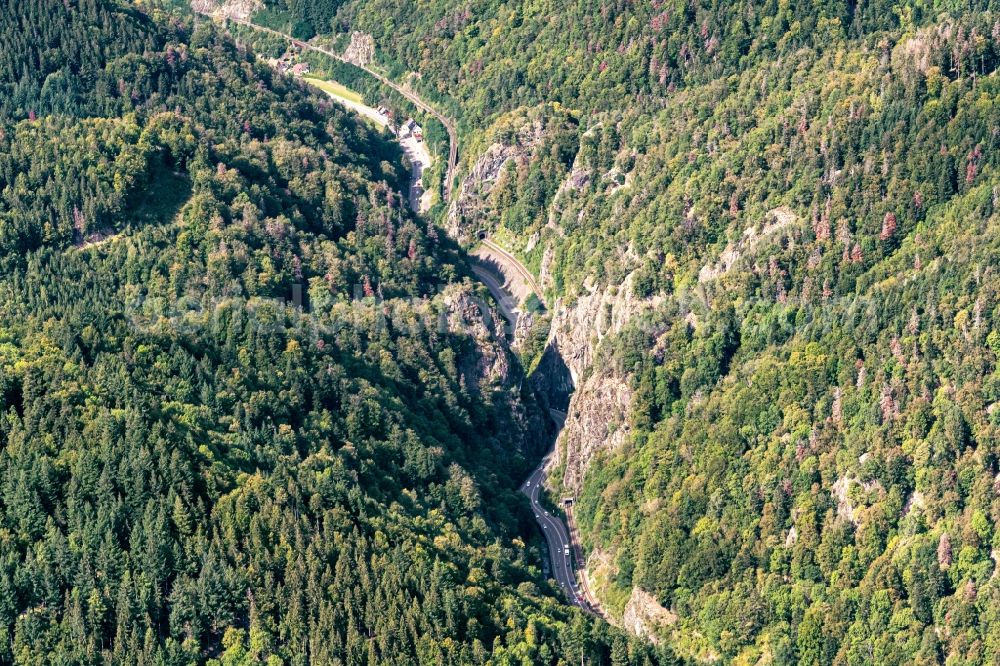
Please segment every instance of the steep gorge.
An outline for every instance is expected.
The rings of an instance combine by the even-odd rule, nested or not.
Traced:
[[[642,298],[635,294],[635,269],[616,284],[600,285],[597,274],[584,281],[582,292],[571,297],[558,291],[552,267],[561,230],[555,221],[566,198],[578,193],[593,175],[578,157],[578,146],[573,149],[573,160],[564,162],[563,180],[547,204],[544,214],[549,220],[545,240],[537,232],[529,238],[512,238],[503,226],[504,205],[518,205],[503,191],[523,184],[524,176],[550,148],[554,134],[565,130],[565,125],[541,108],[500,120],[496,140],[486,146],[480,154],[468,156],[469,164],[447,216],[447,229],[454,238],[472,245],[498,230],[520,255],[540,256],[536,281],[543,293],[536,294],[550,303],[547,311],[521,314],[512,343],[514,350],[523,351],[526,339],[540,331],[546,336],[544,346],[536,358],[526,358],[530,382],[543,406],[567,413],[548,466],[550,491],[563,496],[580,494],[589,466],[598,453],[615,451],[630,436],[630,417],[635,396],[633,372],[619,362],[603,342],[614,340],[662,302],[663,296]],[[625,611],[608,615],[606,619],[648,638],[655,638],[655,628],[669,612],[637,586]],[[530,269],[485,246],[473,252],[521,307],[534,291],[518,274]],[[587,563],[587,569],[601,568],[600,552]],[[595,579],[592,573],[584,573],[593,588]]]
[[[539,257],[535,267],[540,298],[550,302],[548,311],[531,324],[548,328],[544,350],[534,362],[530,378],[542,396],[568,415],[551,464],[563,472],[562,481],[567,489],[578,493],[589,462],[598,450],[614,449],[629,433],[628,417],[633,397],[629,368],[617,367],[610,355],[601,351],[604,338],[615,338],[644,313],[654,310],[663,300],[662,296],[643,298],[635,295],[635,269],[614,284],[602,283],[598,275],[590,275],[575,294],[568,295],[552,271],[558,242],[564,242],[564,233],[557,220],[566,200],[576,195],[585,197],[584,187],[593,179],[610,181],[612,176],[595,174],[582,157],[574,118],[558,108],[545,105],[533,109],[521,110],[501,118],[486,134],[493,139],[472,146],[457,194],[448,211],[446,228],[455,239],[469,244],[500,231],[499,243],[523,257]],[[510,229],[517,226],[511,212],[539,203],[521,200],[526,183],[532,187],[532,173],[541,163],[547,177],[562,174],[557,188],[542,195],[544,208],[531,214],[547,218],[544,239],[538,230],[526,238],[516,236]],[[531,268],[519,267],[486,247],[474,251],[502,280],[521,304],[533,290],[517,273]],[[529,334],[522,326],[515,347]],[[550,157],[562,153],[556,161]]]

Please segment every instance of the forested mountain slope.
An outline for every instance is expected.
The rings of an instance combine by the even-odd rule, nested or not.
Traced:
[[[0,376],[0,663],[319,664],[654,662],[659,653],[555,602],[540,572],[541,553],[518,536],[531,530],[531,513],[515,488],[546,445],[547,421],[521,386],[521,371],[499,332],[498,316],[478,307],[460,255],[439,232],[408,214],[398,147],[290,79],[279,77],[206,23],[100,0],[29,0],[0,7]]]
[[[552,304],[550,333],[577,384],[560,444],[563,492],[578,491],[577,514],[590,555],[589,573],[618,620],[695,658],[750,663],[994,663],[998,657],[997,564],[1000,314],[997,309],[998,215],[1000,8],[994,3],[821,3],[597,2],[567,3],[432,2],[413,12],[408,2],[343,2],[325,31],[370,31],[384,66],[441,100],[463,123],[463,181],[444,224],[465,241],[485,229],[534,269]]]

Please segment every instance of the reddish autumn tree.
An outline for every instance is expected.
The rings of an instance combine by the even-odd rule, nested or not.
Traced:
[[[884,241],[893,237],[897,228],[897,219],[895,214],[890,211],[885,214],[883,221],[880,235],[880,239]]]
[[[851,262],[856,264],[863,262],[863,254],[862,249],[859,244],[856,243],[853,247],[850,258]]]

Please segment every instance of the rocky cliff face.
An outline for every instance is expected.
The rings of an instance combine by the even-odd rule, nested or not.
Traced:
[[[474,348],[459,356],[461,374],[469,390],[477,392],[508,387],[518,380],[513,357],[504,339],[504,322],[498,313],[473,295],[468,289],[458,288],[444,294],[445,313],[444,318],[450,332],[468,335],[474,343]]]
[[[458,286],[448,290],[442,295],[443,307],[440,321],[449,331],[468,336],[470,345],[455,350],[455,360],[465,392],[489,404],[506,401],[510,420],[506,428],[512,442],[517,443],[523,452],[530,454],[540,453],[550,442],[550,421],[541,405],[530,399],[524,398],[518,388],[525,380],[524,372],[508,343],[505,332],[506,323],[500,314],[472,292],[468,287]]]
[[[247,20],[257,11],[263,8],[263,0],[192,0],[191,7],[195,12],[208,15],[243,20]]]
[[[374,38],[370,35],[359,31],[355,31],[351,33],[350,43],[344,52],[344,56],[348,61],[361,66],[366,66],[374,61],[375,53],[375,45]]]
[[[560,298],[550,304],[551,324],[545,353],[530,379],[547,406],[568,413],[552,465],[565,466],[564,484],[575,493],[580,489],[587,468],[597,452],[618,447],[629,435],[628,419],[633,398],[629,375],[599,362],[602,341],[613,338],[641,314],[657,306],[660,300],[639,298],[635,294],[633,272],[619,284],[601,285],[588,278],[573,299]],[[470,243],[480,232],[492,235],[499,225],[502,208],[496,200],[510,165],[516,170],[531,169],[532,161],[544,159],[546,142],[565,127],[548,118],[541,108],[500,122],[493,141],[472,158],[445,221],[449,234],[460,242]],[[544,213],[549,233],[532,232],[523,251],[542,253],[537,282],[547,291],[554,288],[553,272],[557,254],[556,244],[564,241],[555,212],[565,197],[577,196],[595,174],[578,158],[566,171],[554,200]],[[517,302],[523,303],[531,288],[518,278],[518,268],[486,249],[479,249],[478,258],[503,277],[504,288],[513,292]],[[527,338],[531,321],[520,320],[515,340]]]
[[[637,635],[645,637],[654,643],[660,643],[657,633],[657,629],[675,624],[677,620],[677,615],[660,605],[653,596],[638,587],[633,587],[631,595],[625,607],[622,619],[623,626],[629,631]]]
[[[569,306],[561,300],[555,304],[550,339],[556,342],[575,388],[569,404],[566,422],[558,443],[559,457],[553,464],[565,465],[564,485],[574,492],[579,492],[588,466],[597,452],[616,448],[624,442],[630,433],[628,421],[633,395],[628,375],[599,360],[599,349],[604,339],[618,334],[641,314],[655,308],[660,299],[643,299],[635,296],[633,285],[634,274],[630,274],[621,284],[600,289],[586,284],[588,293],[579,297]]]
[[[480,214],[488,205],[488,200],[508,163],[512,162],[516,166],[525,164],[531,157],[532,152],[544,133],[544,125],[537,120],[523,125],[514,137],[506,141],[491,143],[471,166],[462,181],[459,190],[448,211],[447,228],[449,235],[461,242],[468,242],[484,223]]]
[[[565,424],[559,435],[551,466],[563,469],[563,484],[570,493],[579,493],[590,465],[598,453],[619,447],[630,436],[630,417],[634,395],[628,370],[613,367],[612,355],[603,351],[624,330],[661,303],[659,297],[643,298],[636,295],[634,271],[618,284],[601,284],[593,277],[574,288],[575,296],[547,299],[551,323],[545,351],[529,378],[543,407],[566,412]],[[517,169],[531,169],[533,159],[540,159],[547,133],[544,123],[536,119],[524,122],[502,140],[490,144],[471,163],[448,213],[446,224],[450,234],[460,242],[471,242],[482,230],[492,235],[499,225],[502,212],[495,201],[510,163]],[[542,212],[545,229],[535,229],[520,248],[504,248],[541,257],[536,281],[550,296],[556,289],[555,275],[559,244],[565,241],[556,212],[565,197],[579,196],[592,178],[604,178],[578,162],[569,167],[548,210]],[[663,619],[662,610],[648,594],[637,589],[638,597],[627,606],[628,615],[609,618],[642,635],[652,636],[652,627]],[[491,260],[491,267],[509,283],[518,270],[488,253],[480,253],[480,261]],[[520,292],[531,289],[518,282],[513,289]],[[522,339],[531,326],[519,326]],[[523,302],[525,293],[518,293],[518,300]]]

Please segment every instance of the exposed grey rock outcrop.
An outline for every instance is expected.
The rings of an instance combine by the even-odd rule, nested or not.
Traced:
[[[350,43],[345,50],[344,57],[348,61],[360,66],[366,66],[374,61],[375,51],[375,44],[374,39],[371,35],[358,31],[354,31],[351,35]]]
[[[467,335],[471,344],[455,349],[455,360],[465,392],[487,403],[506,401],[509,423],[497,430],[508,434],[510,442],[526,455],[540,454],[551,442],[552,433],[551,421],[544,407],[517,389],[525,380],[524,372],[506,340],[503,317],[485,301],[480,298],[467,286],[456,286],[446,291],[442,296],[443,301],[442,322],[451,332]]]
[[[241,20],[248,20],[254,13],[263,8],[263,0],[192,0],[191,7],[197,13]]]
[[[660,605],[655,597],[638,587],[633,587],[631,596],[625,607],[622,619],[623,626],[629,631],[637,635],[645,637],[654,643],[660,643],[656,633],[657,628],[673,625],[678,620],[677,615]]]
[[[524,125],[513,141],[501,143],[497,142],[490,145],[476,161],[462,180],[460,188],[449,209],[447,220],[447,230],[451,236],[462,242],[470,240],[478,230],[476,226],[478,222],[476,216],[493,189],[509,161],[519,164],[529,159],[533,149],[543,136],[544,128],[540,120]]]
[[[643,313],[655,308],[660,298],[640,298],[634,294],[633,275],[629,274],[622,284],[602,289],[592,288],[590,293],[579,297],[569,308],[558,301],[554,309],[550,339],[557,340],[561,354],[576,388],[569,406],[567,419],[557,447],[561,454],[557,462],[565,465],[564,484],[575,493],[579,491],[590,462],[598,452],[615,449],[623,443],[631,432],[628,419],[633,399],[630,378],[610,367],[594,367],[599,346],[606,337],[616,335]]]
[[[467,290],[463,288],[444,293],[444,299],[447,309],[446,315],[449,331],[469,335],[475,343],[475,352],[461,356],[462,363],[460,369],[469,389],[479,392],[484,389],[509,386],[514,379],[512,355],[504,340],[504,323],[499,314]]]
[[[551,322],[546,350],[529,378],[542,406],[567,413],[550,465],[564,467],[563,483],[569,495],[579,492],[588,469],[597,454],[620,447],[631,434],[629,420],[634,396],[628,370],[611,367],[610,355],[600,351],[643,314],[655,309],[662,299],[636,296],[634,272],[617,284],[598,284],[597,280],[587,280],[574,298],[547,302]],[[496,213],[490,206],[490,196],[511,162],[519,168],[529,162],[546,129],[538,120],[524,124],[512,139],[490,144],[470,167],[449,210],[446,225],[451,236],[461,242],[469,242],[482,231],[491,232],[497,224]],[[541,271],[532,279],[545,290],[555,289],[556,281],[551,272],[557,260],[556,244],[563,233],[551,209],[545,231],[534,233],[528,240],[529,252],[541,252]],[[664,619],[664,611],[648,594],[631,602],[628,621],[636,634],[652,635],[649,628]],[[504,277],[505,285],[522,302],[533,289],[516,276],[523,269],[504,265],[510,261],[493,253],[477,251],[478,259],[493,266]],[[594,174],[582,165],[574,165],[559,188],[559,194],[575,193],[588,186]],[[526,335],[530,327],[519,319],[517,328]],[[622,187],[621,177],[607,187]],[[558,194],[553,202],[553,209],[561,205]],[[642,258],[628,256],[637,266]]]

